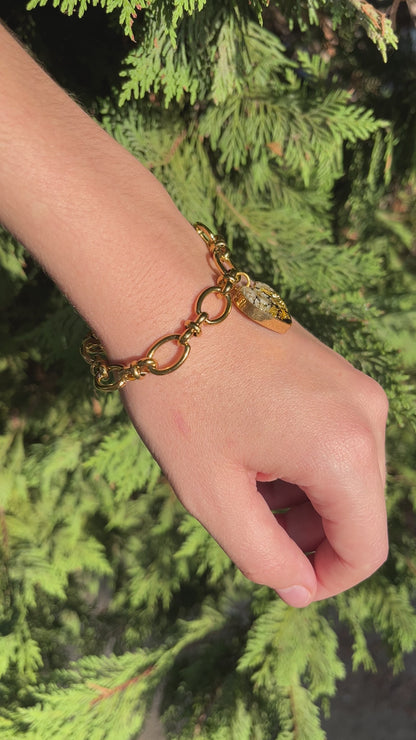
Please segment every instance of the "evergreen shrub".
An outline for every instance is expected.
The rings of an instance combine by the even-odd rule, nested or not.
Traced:
[[[415,358],[416,78],[410,21],[404,3],[393,29],[384,4],[359,0],[284,0],[269,4],[256,0],[145,0],[32,0],[3,3],[3,17],[52,72],[115,137],[155,173],[189,221],[202,220],[226,235],[238,262],[268,281],[278,283],[297,317],[310,330],[383,385],[390,399],[387,496],[391,545],[389,561],[371,579],[343,595],[300,611],[290,608],[267,589],[247,582],[201,526],[182,509],[146,448],[133,431],[117,397],[96,396],[77,349],[86,327],[16,240],[2,231],[0,247],[0,553],[0,737],[34,740],[130,740],[137,737],[156,691],[163,694],[161,710],[169,738],[224,740],[319,740],[325,736],[320,723],[346,671],[337,651],[340,628],[350,631],[353,668],[377,669],[367,638],[375,633],[384,644],[394,670],[401,669],[404,654],[414,649],[416,638],[416,509],[414,368]]]

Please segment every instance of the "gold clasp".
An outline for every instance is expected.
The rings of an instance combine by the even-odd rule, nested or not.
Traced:
[[[199,221],[194,224],[194,228],[198,234],[205,242],[209,249],[211,249],[211,246],[215,244],[217,238],[209,228]]]
[[[215,263],[216,267],[220,270],[220,273],[224,274],[235,269],[230,257],[228,248],[224,238],[220,235],[214,235],[209,228],[200,222],[196,222],[194,227],[198,234],[205,242]]]

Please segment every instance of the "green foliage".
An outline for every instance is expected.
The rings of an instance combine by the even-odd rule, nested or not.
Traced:
[[[338,30],[348,39],[359,24],[370,39],[374,42],[381,53],[384,61],[386,61],[388,48],[397,48],[397,38],[385,13],[366,0],[293,0],[283,0],[279,5],[291,25],[298,23],[303,31],[307,30],[309,26],[317,25],[321,23],[324,14],[329,18],[334,29]]]
[[[85,466],[103,476],[115,489],[115,500],[118,504],[121,499],[128,499],[135,490],[147,488],[149,494],[152,492],[160,476],[159,468],[148,450],[140,441],[134,429],[131,425],[123,423],[103,439],[99,447],[90,459],[85,462]]]
[[[215,3],[208,3],[198,12],[185,17],[178,26],[177,6],[173,22],[168,22],[169,4],[156,4],[148,12],[147,26],[142,31],[137,47],[130,52],[124,74],[128,78],[123,87],[120,103],[124,102],[133,96],[143,98],[151,91],[163,94],[165,107],[173,100],[180,101],[186,92],[192,104],[198,99],[208,98],[211,86],[213,95],[225,96],[228,89],[240,85],[248,62],[244,40],[245,20],[234,3],[227,2],[222,5]]]
[[[131,35],[131,29],[133,22],[136,17],[137,4],[136,0],[30,0],[27,4],[27,9],[32,10],[38,7],[43,7],[50,3],[54,8],[58,8],[63,13],[69,15],[77,13],[80,19],[89,7],[101,6],[108,14],[118,10],[120,23],[127,35]]]
[[[383,64],[372,43],[383,53],[397,42],[382,11],[360,0],[282,0],[260,17],[264,3],[150,0],[140,8],[128,0],[30,0],[28,10],[47,5],[81,18],[91,5],[106,11],[137,43],[126,42],[123,78],[109,99],[94,101],[104,127],[156,174],[189,221],[202,220],[225,234],[238,261],[266,279],[279,284],[301,322],[384,386],[390,398],[388,509],[392,550],[387,565],[369,581],[330,602],[293,611],[265,589],[248,584],[205,530],[182,509],[147,449],[128,424],[118,398],[95,396],[77,349],[86,327],[19,245],[3,231],[0,236],[0,662],[0,733],[2,738],[126,740],[137,737],[156,690],[163,690],[162,713],[169,737],[215,740],[321,740],[320,718],[346,671],[338,655],[337,622],[345,624],[352,637],[352,667],[377,668],[367,637],[375,633],[387,648],[394,671],[401,668],[404,654],[416,646],[416,535],[416,464],[414,447],[415,283],[416,156],[410,146],[416,99],[411,83],[403,96],[401,81],[409,53],[402,39],[397,63]],[[330,22],[332,47],[319,28]],[[33,16],[23,11],[22,24]]]

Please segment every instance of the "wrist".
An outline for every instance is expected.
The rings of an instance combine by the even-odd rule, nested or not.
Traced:
[[[140,379],[149,374],[160,376],[169,374],[181,367],[188,357],[191,347],[190,341],[200,335],[203,327],[222,323],[229,315],[233,305],[254,322],[281,334],[286,333],[292,323],[292,319],[282,298],[268,285],[252,280],[247,273],[237,270],[222,236],[216,236],[203,224],[197,223],[194,228],[208,249],[212,264],[217,274],[216,282],[199,293],[192,313],[188,319],[183,319],[178,330],[155,340],[145,353],[119,362],[109,360],[100,339],[93,333],[86,337],[82,346],[83,357],[90,366],[95,379],[95,384],[98,390],[109,391],[119,390],[131,381]],[[168,362],[159,356],[171,344],[176,350]],[[221,306],[216,305],[214,311],[210,309],[214,299],[221,300]]]
[[[120,249],[116,269],[105,275],[104,282],[97,286],[97,292],[89,307],[83,312],[89,324],[102,341],[109,359],[113,361],[124,361],[142,354],[162,336],[182,332],[184,321],[193,315],[196,298],[203,289],[212,285],[214,274],[209,264],[204,246],[193,228],[176,210],[145,229],[140,225],[134,231],[129,245]],[[111,302],[102,310],[109,293]],[[168,355],[168,347],[162,353]]]

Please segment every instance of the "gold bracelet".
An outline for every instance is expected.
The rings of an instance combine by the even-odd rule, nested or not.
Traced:
[[[81,346],[81,354],[89,365],[97,389],[103,391],[112,391],[121,389],[128,381],[141,379],[150,373],[154,375],[165,375],[179,368],[188,357],[191,349],[190,340],[201,333],[203,324],[212,325],[219,324],[228,316],[233,305],[253,321],[279,333],[285,333],[290,327],[292,320],[284,301],[270,286],[253,280],[244,272],[237,270],[232,263],[226,243],[221,236],[213,234],[207,227],[197,222],[194,227],[208,247],[215,266],[219,272],[217,284],[202,291],[197,298],[195,305],[195,317],[184,322],[184,329],[182,333],[163,336],[150,347],[144,356],[127,364],[111,364],[106,357],[102,344],[96,335],[92,333],[85,338]],[[180,357],[170,364],[161,366],[154,355],[160,347],[169,342],[175,342],[180,352]],[[204,301],[211,293],[224,300],[223,311],[212,318],[203,309]]]

